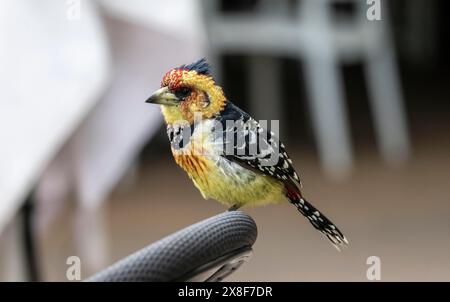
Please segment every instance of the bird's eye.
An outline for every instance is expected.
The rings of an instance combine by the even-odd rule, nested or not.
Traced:
[[[192,90],[188,87],[181,87],[175,91],[175,95],[180,99],[183,99],[190,95],[190,94]]]

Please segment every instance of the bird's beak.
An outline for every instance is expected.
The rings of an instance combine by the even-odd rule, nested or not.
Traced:
[[[146,101],[148,103],[158,104],[163,105],[170,106],[174,106],[178,105],[180,100],[174,94],[169,91],[168,87],[164,87],[155,91]]]

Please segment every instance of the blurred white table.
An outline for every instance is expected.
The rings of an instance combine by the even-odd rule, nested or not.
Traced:
[[[0,3],[0,81],[1,85],[0,92],[0,195],[3,199],[0,203],[0,231],[13,216],[44,170],[58,150],[79,125],[88,112],[93,108],[105,86],[107,80],[109,55],[102,26],[97,16],[97,9],[88,2],[83,3],[87,9],[83,9],[82,21],[71,20],[67,18],[65,1],[43,1],[5,0]]]

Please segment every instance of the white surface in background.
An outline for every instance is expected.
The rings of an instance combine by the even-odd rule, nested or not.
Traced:
[[[184,37],[187,40],[191,40],[197,42],[204,39],[203,24],[201,13],[201,5],[200,0],[143,0],[130,0],[126,1],[120,0],[98,0],[112,15],[130,22],[141,24],[148,28],[158,29],[161,34],[168,34],[180,38]]]
[[[93,1],[81,1],[80,19],[69,20],[67,16],[69,5],[65,1],[45,0],[40,2],[7,0],[0,3],[0,144],[0,197],[0,230],[12,216],[43,173],[38,188],[40,202],[44,202],[44,215],[56,210],[68,192],[74,189],[83,205],[94,206],[100,204],[122,176],[142,146],[160,125],[161,119],[158,108],[144,103],[149,94],[159,85],[162,75],[170,68],[196,60],[203,55],[198,0],[156,1],[111,1],[99,1],[109,14],[129,24],[134,24],[139,30],[122,31],[119,38],[110,37],[103,31],[101,18]],[[109,62],[109,39],[116,44],[117,52],[113,62]]]
[[[66,1],[43,0],[39,1],[5,0],[0,2],[0,165],[0,230],[8,222],[38,179],[43,170],[64,142],[71,134],[98,99],[99,94],[103,91],[107,77],[109,56],[104,34],[95,7],[88,1],[83,2],[84,7],[81,20],[70,21],[66,17]]]

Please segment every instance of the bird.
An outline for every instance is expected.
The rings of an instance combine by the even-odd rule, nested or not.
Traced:
[[[302,184],[283,143],[278,140],[278,136],[264,127],[247,113],[230,101],[226,96],[222,87],[217,84],[212,74],[211,67],[204,57],[195,62],[170,69],[163,77],[160,88],[153,93],[145,102],[160,105],[167,128],[167,133],[175,161],[188,175],[205,199],[211,198],[229,207],[230,212],[244,206],[259,206],[289,202],[322,234],[339,250],[348,245],[348,241],[341,231],[324,215],[303,197],[301,190]]]

